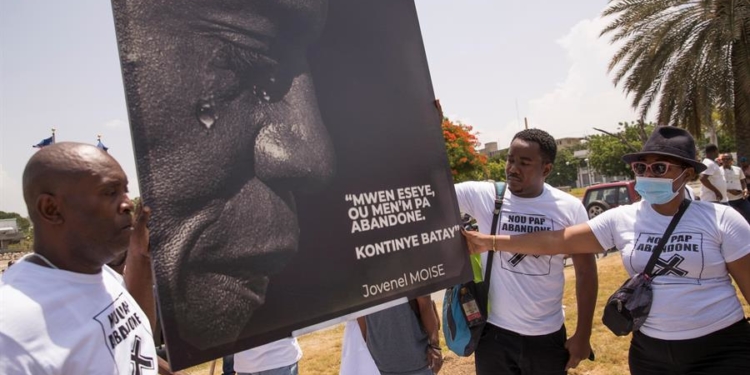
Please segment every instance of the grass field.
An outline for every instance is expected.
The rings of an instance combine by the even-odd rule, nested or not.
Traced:
[[[568,373],[572,375],[623,375],[628,374],[627,356],[630,337],[616,337],[601,323],[602,307],[611,293],[619,287],[626,278],[626,274],[622,266],[619,253],[613,253],[598,261],[599,285],[598,299],[591,342],[596,354],[596,362],[584,361],[578,367]],[[299,341],[304,353],[300,366],[300,375],[329,375],[338,374],[340,362],[341,340],[343,333],[343,325],[317,332],[300,337]],[[574,332],[577,315],[575,299],[575,277],[572,266],[565,269],[566,281],[564,300],[568,333]],[[445,359],[444,367],[440,374],[451,375],[465,375],[474,374],[473,357],[459,358],[443,346]],[[189,375],[209,375],[210,364],[205,364],[186,370]],[[750,317],[750,308],[741,296],[746,315]],[[221,360],[216,363],[215,374],[221,374]],[[437,301],[438,305],[443,301]]]
[[[630,337],[616,337],[601,324],[602,307],[611,293],[619,287],[626,278],[626,274],[622,266],[619,253],[613,253],[598,260],[599,290],[591,343],[596,354],[596,362],[584,361],[575,369],[568,373],[572,375],[613,375],[628,374],[627,355]],[[343,324],[335,327],[302,336],[299,341],[304,353],[300,366],[300,375],[331,375],[338,374],[340,362],[341,344],[343,333]],[[574,332],[577,315],[575,299],[575,277],[572,266],[565,269],[566,281],[565,293],[563,302],[566,314],[566,324],[569,335]],[[473,358],[458,357],[446,349],[443,342],[445,361],[441,374],[450,375],[465,375],[474,374]],[[210,375],[211,362],[184,370],[184,373],[192,375]],[[746,316],[750,316],[750,308],[744,298],[740,297]],[[213,374],[217,375],[221,374],[221,360],[217,360]],[[4,269],[7,262],[0,262],[0,269]],[[442,301],[437,301],[440,310]]]

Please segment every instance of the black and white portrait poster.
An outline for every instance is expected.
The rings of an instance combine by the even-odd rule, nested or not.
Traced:
[[[160,315],[172,369],[179,369],[286,337],[298,330],[395,299],[422,295],[472,278],[465,246],[459,230],[459,216],[414,1],[396,0],[112,0],[142,200],[152,208],[151,245]]]

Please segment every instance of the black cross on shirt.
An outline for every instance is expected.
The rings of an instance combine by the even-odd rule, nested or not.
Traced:
[[[654,272],[654,276],[672,275],[684,277],[689,273],[685,270],[678,267],[685,259],[684,257],[678,254],[674,254],[669,260],[665,261],[660,258],[656,261],[656,266],[660,268],[658,271]]]
[[[135,336],[135,341],[131,350],[131,375],[142,375],[142,371],[145,369],[154,369],[154,364],[153,358],[146,357],[141,354],[141,340],[139,336]]]

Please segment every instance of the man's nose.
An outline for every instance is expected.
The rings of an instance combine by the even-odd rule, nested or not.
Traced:
[[[517,167],[515,163],[513,162],[506,162],[506,175],[508,175],[516,172],[517,171]]]
[[[124,198],[120,204],[120,211],[123,213],[127,213],[129,214],[133,212],[134,208],[134,202],[129,198],[127,194],[124,194]]]
[[[272,105],[275,113],[274,120],[261,129],[255,142],[255,157],[256,175],[262,180],[270,185],[281,185],[286,188],[307,190],[323,185],[333,176],[335,169],[335,160],[333,147],[320,115],[312,79],[307,72],[295,77],[289,90],[282,100]]]

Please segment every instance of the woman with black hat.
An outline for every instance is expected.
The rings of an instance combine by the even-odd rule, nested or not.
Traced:
[[[685,201],[689,203],[661,251],[652,272],[653,301],[648,316],[640,329],[634,332],[630,349],[629,362],[631,374],[750,374],[750,324],[746,320],[731,279],[736,282],[746,301],[750,301],[750,225],[731,207],[704,202],[686,200],[684,192],[686,184],[707,167],[697,161],[694,139],[687,131],[674,127],[657,127],[640,152],[626,155],[622,159],[630,165],[636,176],[636,188],[643,201],[609,210],[585,223],[557,231],[508,236],[500,235],[492,236],[475,232],[465,232],[472,254],[493,250],[539,255],[552,255],[564,249],[574,253],[597,253],[616,246],[621,252],[623,264],[630,276],[643,272],[654,248]]]

